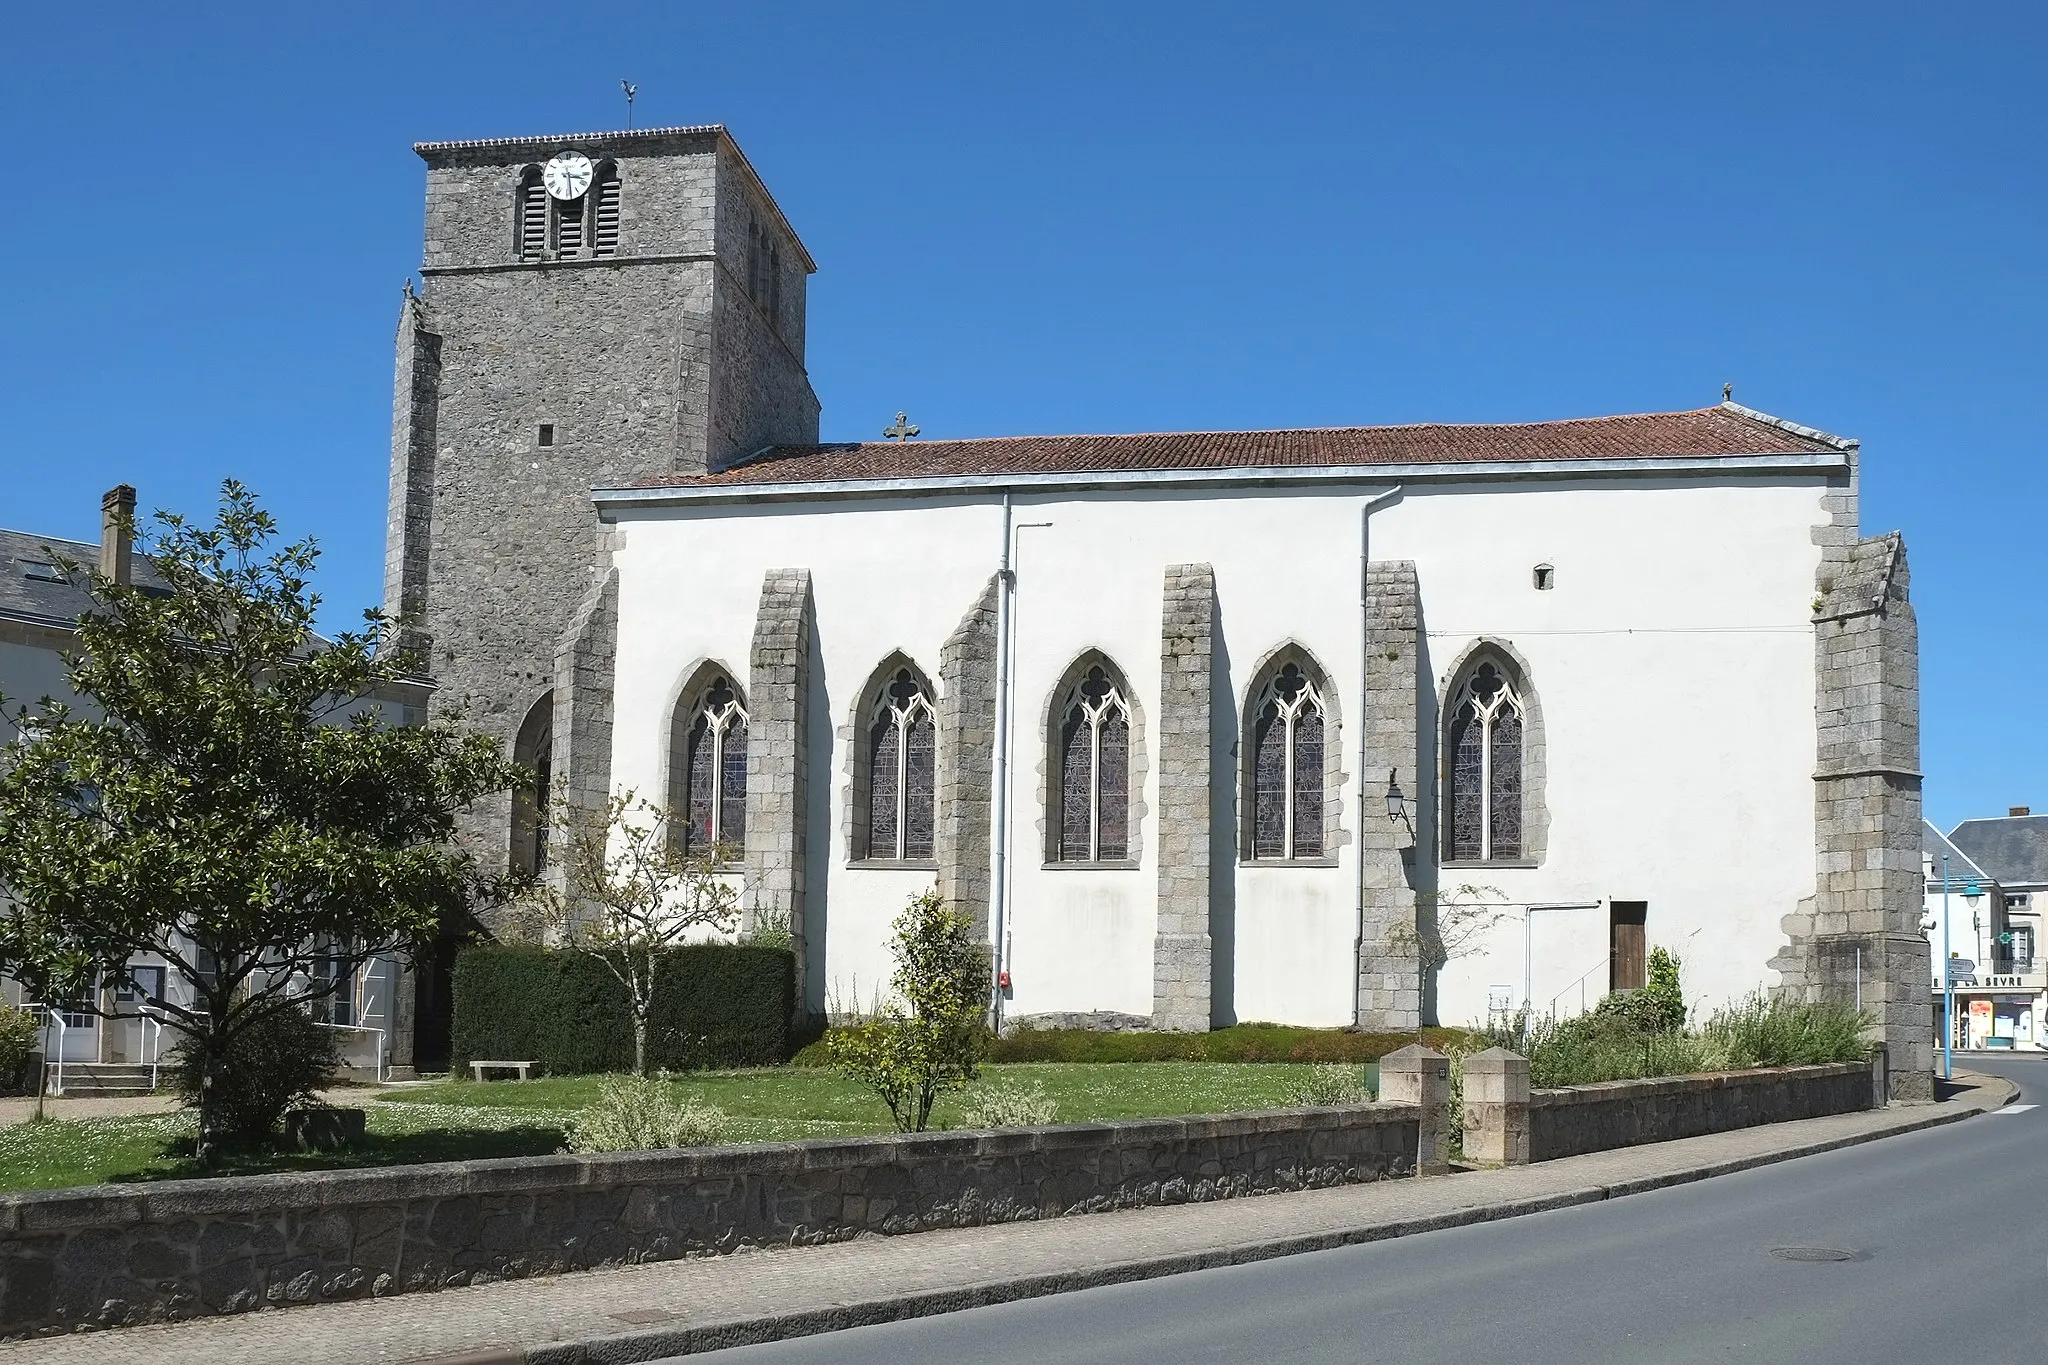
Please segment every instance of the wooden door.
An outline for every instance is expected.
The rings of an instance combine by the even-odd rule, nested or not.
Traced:
[[[1647,903],[1615,901],[1610,903],[1610,991],[1638,990],[1645,987],[1647,967],[1646,922]]]

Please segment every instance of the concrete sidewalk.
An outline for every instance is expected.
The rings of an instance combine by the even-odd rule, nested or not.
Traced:
[[[433,1362],[440,1365],[557,1365],[633,1361],[795,1336],[1440,1229],[1613,1198],[1960,1120],[2009,1102],[2017,1091],[2001,1078],[1958,1074],[1959,1093],[1941,1103],[1808,1120],[1564,1159],[1528,1167],[858,1241],[817,1247],[668,1262],[449,1290],[0,1345],[0,1360],[144,1365],[362,1365],[366,1362]]]

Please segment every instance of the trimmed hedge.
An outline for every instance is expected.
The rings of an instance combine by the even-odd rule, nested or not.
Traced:
[[[582,953],[528,946],[490,945],[465,948],[457,957],[453,975],[452,1069],[460,1077],[474,1060],[538,1060],[544,1073],[556,1075],[631,1071],[633,1059],[632,1023],[625,990],[605,965]],[[794,956],[788,949],[700,943],[661,952],[647,1043],[650,1068],[676,1070],[779,1064],[787,1060],[798,1041],[791,1033],[795,1009]]]
[[[1249,1023],[1203,1032],[1119,1032],[1021,1027],[992,1041],[986,1060],[993,1062],[1060,1062],[1085,1063],[1168,1061],[1236,1062],[1372,1062],[1413,1042],[1439,1049],[1470,1037],[1464,1029],[1429,1028],[1416,1033],[1363,1033],[1346,1030]],[[822,1042],[804,1048],[794,1059],[797,1065],[824,1065],[829,1062]]]

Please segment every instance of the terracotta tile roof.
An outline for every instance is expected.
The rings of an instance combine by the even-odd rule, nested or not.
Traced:
[[[1023,474],[1081,474],[1138,471],[1216,470],[1500,462],[1585,461],[1839,453],[1854,444],[1732,404],[1699,410],[1514,424],[1446,424],[1263,431],[1009,437],[777,447],[709,475],[667,475],[633,485],[642,488],[684,488]]]

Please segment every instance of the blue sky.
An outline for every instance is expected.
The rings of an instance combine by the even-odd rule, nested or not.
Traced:
[[[1864,529],[1907,532],[1922,633],[1928,812],[1941,823],[2048,800],[2048,728],[2008,718],[2042,671],[2043,157],[2048,11],[2037,5],[1200,5],[383,5],[37,5],[13,13],[0,107],[9,165],[0,338],[0,525],[89,538],[102,488],[134,481],[146,506],[203,512],[223,476],[249,481],[293,532],[318,535],[333,622],[380,595],[393,332],[401,281],[419,260],[421,175],[412,140],[604,129],[624,121],[619,78],[638,81],[641,125],[721,121],[732,128],[816,257],[808,356],[828,438],[869,437],[904,407],[928,436],[1523,419],[1705,406],[1732,380],[1739,401],[1864,440]]]

